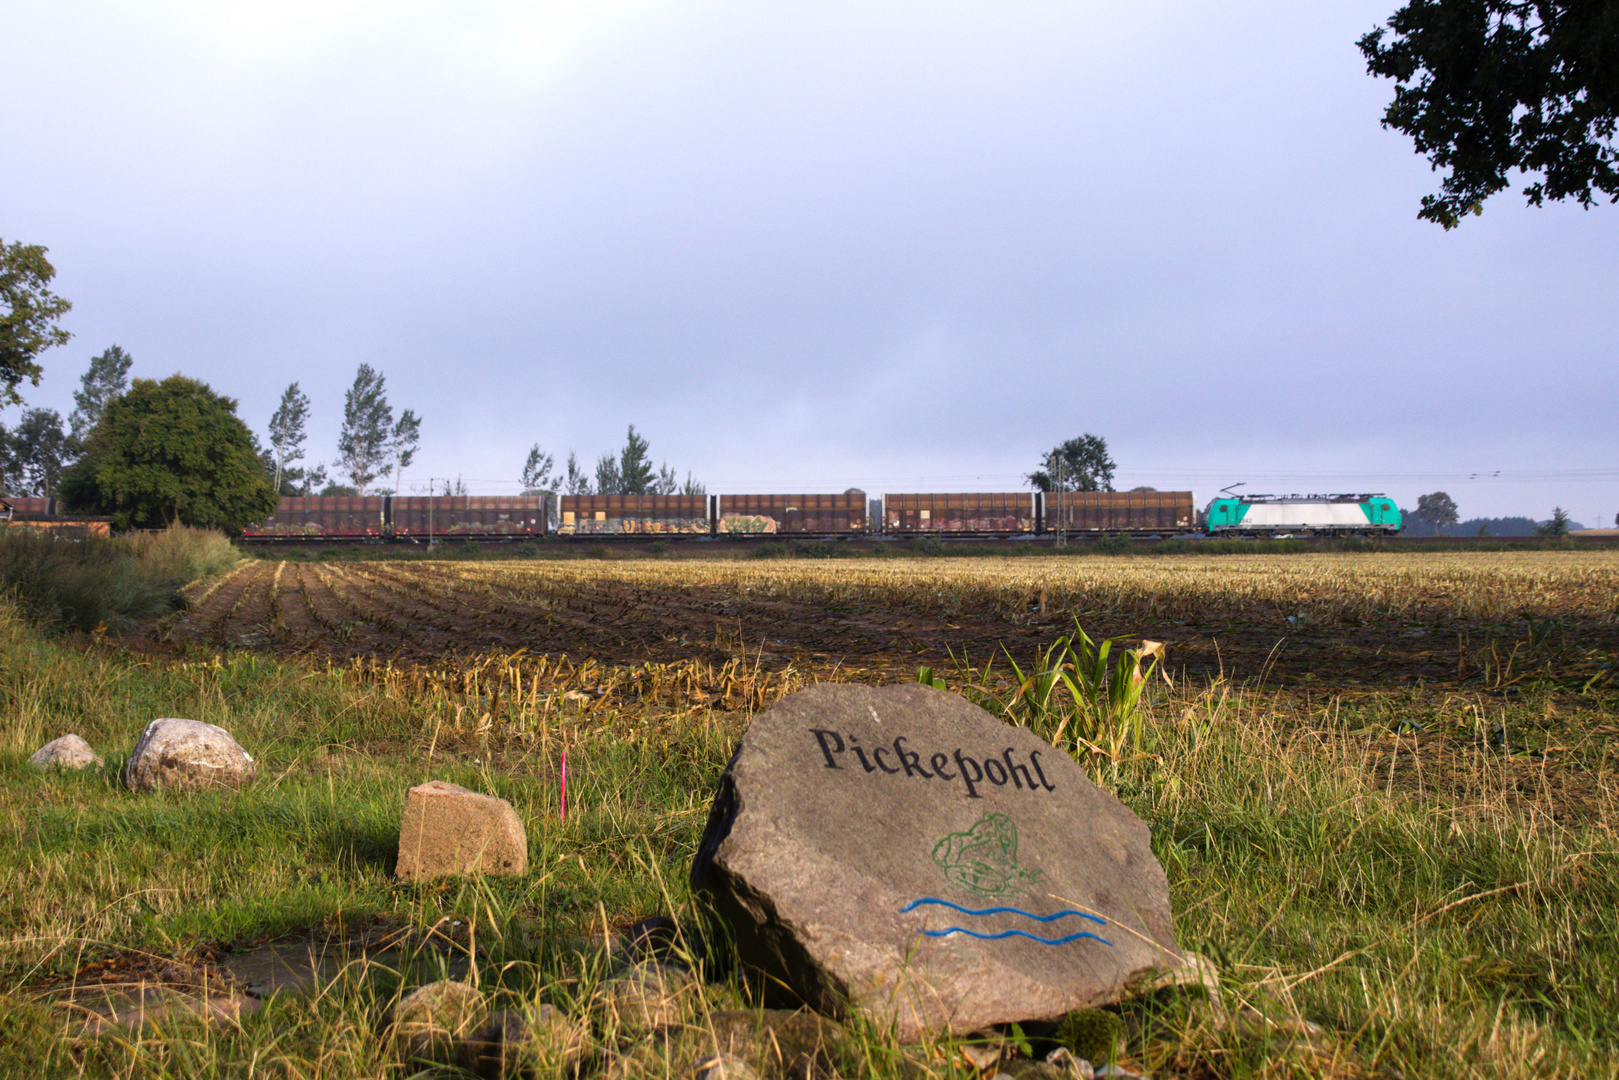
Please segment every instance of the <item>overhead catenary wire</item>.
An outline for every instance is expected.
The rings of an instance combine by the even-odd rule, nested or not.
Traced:
[[[1619,483],[1619,468],[1518,471],[1498,470],[1399,472],[1326,472],[1251,470],[1238,467],[1219,471],[1147,466],[1117,470],[1114,487],[1121,489],[1152,482],[1156,486],[1199,487],[1241,479],[1249,484],[1362,487],[1381,487],[1419,483],[1472,484],[1593,483]],[[843,490],[856,487],[873,494],[909,488],[963,490],[1021,490],[1030,488],[1026,473],[971,473],[870,476],[843,475],[799,477],[786,483],[778,477],[724,476],[704,481],[709,493],[796,490]],[[469,489],[491,492],[521,491],[521,483],[509,477],[462,477],[455,478]],[[401,485],[405,493],[424,493],[423,482],[406,476]]]

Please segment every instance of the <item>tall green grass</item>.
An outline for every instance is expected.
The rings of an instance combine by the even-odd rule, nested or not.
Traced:
[[[70,538],[15,525],[0,531],[0,595],[12,599],[32,623],[51,630],[84,631],[132,629],[140,620],[157,616],[181,605],[180,589],[192,581],[227,571],[240,559],[224,534],[177,525],[163,531],[110,538]]]
[[[548,1002],[594,1017],[600,969],[585,969],[568,943],[648,913],[689,914],[688,868],[715,784],[748,717],[694,709],[581,712],[565,726],[537,714],[509,713],[492,725],[444,732],[410,701],[335,673],[239,653],[181,664],[149,664],[44,637],[0,608],[0,948],[0,1076],[410,1076],[385,1032],[391,1002],[427,976],[341,981],[314,997],[281,999],[240,1024],[85,1038],[59,1006],[63,980],[93,960],[137,953],[167,958],[374,919],[424,929],[447,917],[477,924],[479,984],[496,1005]],[[1414,761],[1414,741],[1394,739],[1381,708],[1402,709],[1394,692],[1362,703],[1326,702],[1214,680],[1198,685],[1146,683],[1134,706],[1142,725],[1131,754],[1085,756],[1087,771],[1147,821],[1172,891],[1177,937],[1220,964],[1224,1009],[1193,997],[1141,999],[1118,1007],[1128,1032],[1124,1063],[1157,1078],[1388,1077],[1518,1080],[1619,1075],[1619,785],[1607,734],[1591,733],[1590,808],[1576,815],[1532,779],[1543,765],[1465,740]],[[404,791],[425,779],[447,779],[509,800],[529,830],[530,870],[525,878],[405,883],[390,876]],[[190,715],[229,728],[260,761],[260,781],[241,793],[133,796],[116,782],[121,761],[147,720]],[[971,1074],[941,1045],[901,1062],[885,1034],[853,1027],[860,1063],[844,1075],[965,1080]],[[615,1077],[692,1075],[656,1043],[595,1017],[592,1039],[622,1056]],[[39,774],[23,763],[34,746],[71,728],[108,759],[88,775]],[[1474,700],[1489,723],[1517,724],[1571,696]],[[734,980],[703,986],[689,1022],[701,1027],[705,1010],[747,1004]],[[569,750],[569,816],[560,820],[556,766]]]

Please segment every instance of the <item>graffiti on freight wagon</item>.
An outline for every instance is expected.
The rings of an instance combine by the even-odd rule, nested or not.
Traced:
[[[736,514],[737,515],[722,515],[717,523],[717,531],[723,534],[749,535],[772,534],[778,532],[778,522],[772,516]]]
[[[585,517],[564,511],[562,522],[557,530],[559,535],[634,535],[707,534],[709,529],[708,521],[700,518],[609,518],[604,515]]]

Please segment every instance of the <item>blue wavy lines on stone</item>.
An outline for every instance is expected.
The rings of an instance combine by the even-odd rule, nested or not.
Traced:
[[[967,915],[982,916],[1004,913],[1016,914],[1043,923],[1051,922],[1064,917],[1075,916],[1088,919],[1102,925],[1107,925],[1107,920],[1093,914],[1072,909],[1065,910],[1042,916],[1027,912],[1017,908],[1004,906],[975,910],[939,898],[925,897],[911,902],[901,909],[901,913],[907,913],[923,905],[937,905],[947,907]]]
[[[951,927],[941,930],[920,930],[922,934],[932,937],[943,937],[958,933],[984,940],[997,940],[1017,936],[1024,937],[1042,944],[1055,946],[1086,938],[1100,942],[1111,947],[1112,943],[1106,939],[1088,931],[1081,931],[1058,938],[1047,939],[1021,930],[1012,929],[992,934],[986,934],[960,927]]]
[[[1038,915],[1016,908],[1004,906],[974,910],[939,898],[925,897],[911,902],[901,909],[901,913],[908,913],[924,905],[937,905],[949,908],[969,916],[980,917],[998,914],[1013,914],[1042,923],[1049,923],[1065,917],[1076,916],[1105,926],[1108,920],[1089,913],[1071,909],[1060,911],[1047,915]],[[920,929],[925,936],[943,937],[959,933],[983,940],[999,940],[1016,936],[1023,937],[1047,945],[1060,945],[1084,938],[1097,941],[1112,947],[1112,942],[1089,931],[1082,931],[1056,938],[1044,938],[1022,930],[1012,929],[988,934],[957,926],[939,930]]]

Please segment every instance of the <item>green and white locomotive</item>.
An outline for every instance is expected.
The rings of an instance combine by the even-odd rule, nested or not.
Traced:
[[[1212,535],[1271,536],[1282,534],[1305,535],[1394,535],[1402,528],[1401,513],[1393,500],[1382,494],[1332,494],[1328,495],[1250,495],[1215,498],[1206,509],[1206,529]]]

